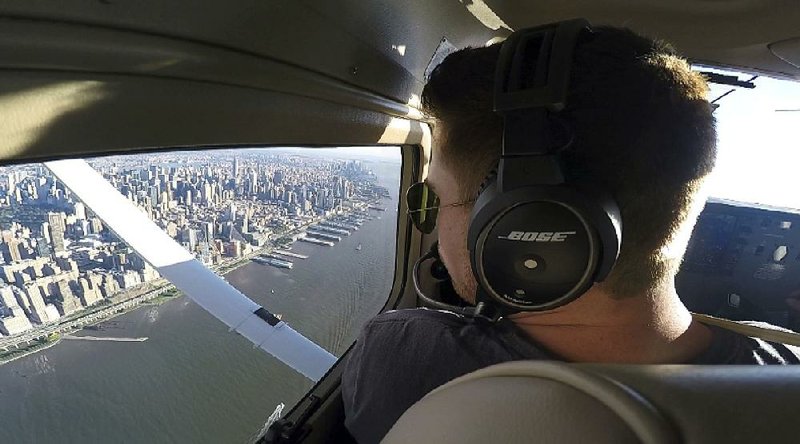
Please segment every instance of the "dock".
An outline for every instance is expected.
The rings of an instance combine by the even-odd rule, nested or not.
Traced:
[[[356,231],[359,227],[354,225],[326,220],[321,222],[320,221],[320,225],[348,231]]]
[[[120,342],[143,342],[149,339],[147,337],[132,338],[124,337],[106,337],[84,336],[64,335],[62,339],[69,340],[99,341]]]
[[[341,241],[342,237],[330,234],[312,230],[307,230],[307,234],[326,240],[335,241]]]
[[[273,253],[289,257],[300,259],[307,259],[310,257],[309,256],[292,252],[283,250],[279,250],[277,249],[272,251],[274,252]]]
[[[319,224],[313,227],[308,227],[311,229],[337,235],[349,236],[351,233],[350,231],[340,228]]]
[[[335,246],[333,242],[320,239],[311,237],[302,237],[297,240],[302,241],[318,245],[328,246],[330,247]]]

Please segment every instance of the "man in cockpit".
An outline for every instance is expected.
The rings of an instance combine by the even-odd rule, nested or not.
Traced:
[[[704,206],[703,183],[715,164],[716,132],[705,81],[665,43],[653,41],[622,29],[600,27],[582,36],[574,52],[567,105],[560,115],[574,131],[574,141],[563,157],[569,171],[610,192],[619,206],[625,229],[619,257],[611,273],[573,302],[549,311],[516,313],[491,323],[438,310],[416,309],[382,313],[366,325],[349,357],[342,382],[347,428],[360,443],[380,440],[405,410],[437,386],[466,373],[501,362],[528,359],[615,363],[765,364],[798,364],[799,348],[752,338],[695,321],[676,293],[674,279],[697,217]],[[453,52],[434,70],[423,92],[423,107],[433,120],[433,156],[425,186],[438,196],[438,238],[440,254],[460,298],[473,303],[478,286],[472,270],[466,239],[471,212],[480,185],[499,160],[503,121],[492,109],[495,67],[500,45]]]

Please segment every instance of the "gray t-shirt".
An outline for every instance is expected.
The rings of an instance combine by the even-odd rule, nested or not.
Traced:
[[[507,361],[536,359],[547,360],[563,360],[533,342],[510,320],[501,320],[495,324],[463,317],[452,313],[425,309],[412,309],[387,312],[376,317],[366,325],[348,357],[342,380],[342,392],[346,416],[345,425],[360,444],[379,442],[405,410],[435,388],[455,378],[482,368]],[[709,326],[714,334],[711,346],[689,364],[800,364],[800,348],[744,336],[715,326]]]

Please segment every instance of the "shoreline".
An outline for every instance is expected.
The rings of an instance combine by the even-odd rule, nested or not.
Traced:
[[[127,314],[146,306],[158,306],[162,304],[185,296],[185,294],[168,281],[163,285],[149,291],[155,292],[166,288],[165,292],[176,291],[176,295],[166,296],[158,295],[127,308],[120,310],[115,310],[107,316],[77,328],[66,329],[58,332],[58,339],[38,347],[26,351],[7,360],[0,358],[0,366],[48,349],[60,343],[64,336],[73,334],[82,330],[86,327],[93,326],[112,320],[119,316]],[[211,269],[223,277],[228,273],[241,267],[251,262],[252,256],[271,251],[275,248],[281,248],[281,245],[269,245],[257,249],[245,256],[228,262],[221,263]],[[70,318],[68,322],[72,322],[93,314],[95,312],[88,312],[82,315]],[[300,231],[314,222],[299,227],[286,234],[290,235]],[[120,300],[115,304],[122,304],[138,296]],[[112,301],[113,297],[105,301]]]
[[[97,325],[114,319],[119,316],[130,313],[146,306],[157,306],[169,301],[178,299],[186,295],[161,276],[165,283],[142,294],[114,302],[115,296],[104,300],[109,307],[102,307],[78,316],[68,317],[66,322],[73,322],[92,315],[98,311],[118,305],[122,305],[129,301],[143,296],[150,292],[157,292],[161,290],[165,292],[175,291],[176,295],[166,296],[159,294],[139,302],[129,307],[111,311],[107,316],[76,328],[67,328],[53,333],[60,335],[58,339],[42,346],[22,353],[8,360],[0,360],[0,366],[24,357],[29,356],[57,345],[67,335],[71,335],[88,327]],[[292,246],[287,247],[285,241],[256,248],[245,256],[209,267],[222,278],[229,273],[251,262],[252,258],[264,253],[270,253],[276,249],[286,249]],[[286,232],[281,233],[279,239],[290,237],[305,230],[312,225],[327,218],[323,216],[319,216],[304,224]]]
[[[48,349],[60,343],[63,338],[63,336],[59,334],[57,338],[44,344],[42,344],[38,347],[25,351],[17,355],[15,355],[7,359],[0,358],[0,366],[4,365],[11,362],[18,360]]]

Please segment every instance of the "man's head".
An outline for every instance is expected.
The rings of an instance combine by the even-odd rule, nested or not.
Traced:
[[[597,186],[615,198],[620,208],[623,222],[623,243],[616,266],[603,284],[605,290],[616,297],[628,297],[646,293],[674,275],[685,247],[685,243],[704,200],[700,193],[703,178],[712,170],[716,153],[716,136],[711,108],[706,100],[707,84],[670,47],[617,28],[595,27],[593,33],[584,35],[575,50],[567,106],[561,115],[574,131],[575,139],[570,149],[562,155],[567,173],[573,177]],[[494,73],[500,44],[483,48],[465,49],[450,55],[434,71],[423,93],[423,107],[434,120],[433,138],[434,151],[428,182],[439,195],[443,205],[475,198],[482,182],[498,161],[501,149],[502,119],[492,111]],[[442,208],[438,217],[440,252],[460,295],[468,300],[474,296],[477,285],[472,275],[466,243],[471,207]]]

